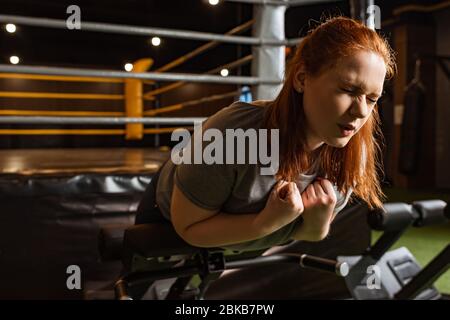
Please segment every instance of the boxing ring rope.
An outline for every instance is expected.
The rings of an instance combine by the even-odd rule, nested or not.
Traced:
[[[39,80],[50,81],[78,82],[93,82],[116,83],[123,83],[123,79],[117,79],[99,78],[79,77],[59,76],[37,75],[26,74],[0,73],[0,78],[13,79]]]
[[[72,117],[89,116],[99,117],[108,116],[125,116],[125,112],[94,111],[57,111],[35,110],[0,110],[0,115],[9,116],[25,115],[30,116],[30,115],[37,116],[74,116]],[[187,101],[181,103],[175,104],[157,109],[144,111],[142,115],[148,116],[152,116],[163,113],[171,112],[182,109],[186,107],[219,100],[236,96],[240,94],[241,90],[237,90],[227,93],[214,95],[198,99]],[[2,123],[2,118],[0,118],[0,123]],[[7,132],[13,132],[11,129]]]
[[[19,135],[57,135],[61,134],[70,135],[121,135],[126,134],[126,130],[122,129],[0,129],[0,135],[8,135],[12,134]],[[45,111],[15,110],[0,110],[0,115],[6,115],[10,116],[22,113],[28,115],[36,115],[40,116],[44,115],[61,116],[73,116],[77,119],[81,119],[80,115],[87,116],[87,115],[96,116],[123,116],[126,112],[104,112],[98,111],[94,112],[84,111]],[[220,100],[238,95],[241,90],[237,90],[228,93],[215,95],[185,102],[153,110],[144,111],[142,115],[149,116],[153,116],[162,113],[173,112],[171,111],[180,110],[185,107],[196,105],[203,103]],[[170,128],[143,128],[143,134],[155,134],[170,133],[180,127],[172,127]],[[60,122],[56,123],[48,123],[45,117],[41,117],[41,120],[37,120],[37,123],[43,123],[42,120],[47,124],[76,124],[74,123],[64,123]],[[3,118],[9,124],[9,117],[0,117],[0,124]],[[166,124],[174,124],[173,118],[167,118],[171,120]],[[194,127],[186,127],[186,129],[192,131]],[[198,121],[203,121],[205,118],[198,118]],[[138,123],[133,120],[126,123]],[[117,124],[116,120],[111,124]],[[26,123],[19,120],[19,123]],[[55,117],[51,117],[53,121]]]
[[[165,65],[155,70],[155,72],[164,72],[169,70],[186,62],[204,52],[211,49],[216,47],[221,43],[218,41],[211,41],[197,48]],[[244,32],[248,30],[253,24],[254,20],[252,19],[232,29],[225,33],[225,35],[232,35]]]
[[[220,76],[179,73],[162,74],[153,72],[148,72],[132,73],[124,71],[100,70],[80,69],[60,67],[32,66],[23,66],[0,64],[0,72],[32,74],[57,75],[82,76],[95,77],[106,77],[128,79],[142,79],[164,81],[185,81],[203,83],[239,84],[255,85],[258,84],[279,84],[280,81],[269,79],[265,79],[257,77],[233,76],[224,77]]]
[[[157,124],[159,125],[178,124],[182,125],[187,124],[195,124],[203,122],[206,118],[204,117],[160,117],[156,118],[150,117],[145,118],[129,117],[101,117],[96,118],[86,117],[53,117],[37,116],[33,117],[19,116],[5,116],[0,118],[0,124],[59,124],[57,125],[66,124],[80,124],[84,125],[88,124],[105,125],[143,124],[153,125]]]
[[[124,116],[126,112],[116,111],[67,111],[61,110],[57,111],[47,110],[19,110],[15,109],[15,110],[8,109],[0,110],[0,115],[9,116],[68,116],[91,116],[95,117],[104,116]]]
[[[125,130],[107,129],[41,129],[0,129],[0,135],[5,134],[55,134],[86,134],[119,135],[125,133]],[[105,116],[124,116],[125,112],[86,111],[74,111],[22,110],[0,110],[0,115],[8,115],[12,116],[16,115],[55,116],[92,116],[96,117]],[[237,97],[240,93],[240,89],[226,94],[220,94],[181,103],[153,110],[144,111],[142,115],[152,115],[179,110],[185,107],[207,102],[215,101],[231,97]],[[24,93],[18,92],[13,95],[20,98],[31,97],[66,98],[96,98],[101,99],[105,95],[92,95],[74,94],[70,95],[58,94],[53,95],[46,93]],[[83,80],[95,81],[95,78],[71,77],[44,76],[25,74],[21,77],[17,73],[13,78],[24,78],[29,79],[34,77],[38,80],[56,80],[63,81],[68,78],[73,81],[85,81]],[[208,71],[208,73],[215,73],[224,68],[232,69],[251,61],[251,54],[235,61]],[[165,128],[161,129],[143,129],[143,133],[147,134],[152,133],[157,134],[170,132],[177,128]],[[237,32],[242,31],[250,27],[253,21],[251,20],[239,26],[234,28],[229,32]],[[161,68],[168,69],[176,66],[186,61],[182,56],[174,61],[178,63],[172,62]],[[193,50],[198,53],[203,52],[208,48],[212,48],[214,46],[203,47],[203,50]],[[154,100],[153,96],[148,95],[142,98],[146,100]],[[107,82],[117,79],[104,78]],[[185,82],[174,83],[177,87]],[[192,53],[187,55],[193,57]],[[4,96],[11,96],[9,93]],[[187,128],[189,131],[193,128]],[[163,89],[168,90],[165,86]],[[214,42],[209,43],[214,45]],[[57,77],[57,79],[50,78]]]
[[[158,114],[170,112],[183,109],[183,108],[204,103],[220,100],[227,98],[234,97],[240,94],[241,90],[234,91],[222,94],[213,95],[208,97],[187,101],[180,103],[167,106],[156,109],[144,111],[143,115],[149,116],[153,116]]]
[[[17,110],[5,109],[0,111],[0,115],[23,115],[46,116],[125,116],[126,112],[114,111],[60,111],[38,110]],[[124,95],[113,95],[109,96],[99,94],[95,95],[91,94],[87,95],[83,94],[71,94],[32,92],[0,92],[0,97],[31,98],[50,98],[73,99],[124,99]],[[58,76],[53,76],[4,73],[6,74],[0,74],[0,78],[13,79],[64,81],[97,82],[96,78],[99,82],[124,83],[123,79],[78,77]],[[218,41],[211,41],[174,60],[155,70],[155,72],[164,72],[180,65],[220,44]],[[189,106],[208,101],[214,101],[238,95],[239,91],[235,91],[234,93],[216,96],[211,99],[200,99],[161,108],[159,108],[157,113],[168,112],[180,109],[185,106]],[[206,73],[211,74],[219,72],[223,68],[232,69],[251,61],[251,55],[227,64],[216,68]],[[247,31],[252,25],[254,21],[250,20],[229,30],[226,34],[235,34]],[[176,83],[160,88],[161,93],[178,87],[186,82],[176,82]],[[149,92],[141,97],[145,100],[154,100],[153,92]],[[155,110],[143,111],[150,115],[155,114]],[[142,81],[146,84],[154,84],[154,81]]]
[[[252,60],[253,56],[252,55],[248,55],[235,61],[218,67],[205,72],[205,74],[215,74],[224,68],[231,70],[250,62]],[[153,97],[160,94],[173,90],[182,86],[186,84],[187,83],[183,81],[180,81],[176,82],[148,92],[143,95],[144,98]]]
[[[114,135],[119,135],[123,136],[127,133],[126,129],[0,129],[0,135],[101,135],[105,135],[109,136]],[[167,133],[169,134],[180,127],[169,127],[165,128],[144,128],[143,133],[146,134],[162,134]],[[183,127],[183,128],[193,132],[194,128],[192,127]]]
[[[287,8],[297,6],[313,4],[317,4],[331,2],[330,0],[225,0],[223,1],[231,2],[235,2],[251,4],[263,5],[282,6],[286,6]]]
[[[117,94],[99,94],[67,93],[43,92],[0,92],[0,97],[7,98],[37,98],[41,99],[42,98],[47,99],[45,98],[58,99],[80,99],[101,100],[123,100],[125,95]],[[150,96],[146,98],[151,99]]]
[[[164,72],[169,70],[186,62],[202,53],[206,51],[214,48],[220,44],[218,41],[211,41],[174,60],[171,62],[157,69],[155,72]],[[173,84],[167,85],[162,88],[156,89],[151,91],[144,94],[144,97],[148,96],[152,96],[158,94],[180,87],[184,83],[179,82]],[[224,34],[231,35],[243,32],[249,29],[253,24],[255,20],[252,19],[232,29]],[[147,81],[143,81],[143,83],[147,84]]]
[[[172,29],[146,27],[93,22],[84,22],[83,20],[81,31],[92,31],[108,33],[149,36],[160,36],[168,38],[174,38],[192,40],[215,41],[227,43],[254,45],[267,45],[280,46],[289,44],[286,40],[279,40],[263,39],[252,37],[225,35],[193,31],[188,31]],[[62,20],[46,18],[41,18],[11,15],[6,15],[0,14],[0,23],[11,23],[30,26],[54,28],[61,29],[67,29],[66,20]]]
[[[0,72],[9,72],[31,74],[63,75],[76,76],[100,77],[142,79],[146,79],[168,81],[179,80],[206,83],[204,82],[235,84],[252,84],[267,83],[271,84],[279,82],[271,80],[265,80],[254,77],[229,77],[225,78],[221,76],[186,74],[172,74],[144,73],[132,73],[116,71],[83,70],[77,69],[48,67],[18,66],[0,65]],[[102,124],[86,117],[61,117],[25,116],[4,116],[0,118],[0,123],[7,124],[90,124]],[[109,120],[108,124],[181,124],[171,118],[167,119],[166,123],[154,121],[153,123],[149,118],[103,118]],[[89,131],[59,131],[59,133],[76,134],[75,132],[86,134],[90,133],[94,134],[100,131]],[[147,130],[142,129],[140,134],[159,133],[164,133],[168,131]],[[34,131],[33,134],[57,134],[58,131],[52,131]],[[0,130],[0,134],[11,134],[15,131],[10,130]],[[128,131],[108,131],[112,134],[121,134]],[[26,131],[18,131],[13,134],[18,133],[24,134],[33,132],[29,129]],[[145,99],[152,99],[152,97],[145,97]],[[95,120],[102,120],[98,116]],[[54,120],[60,117],[59,121]],[[126,119],[135,119],[129,121]],[[140,119],[140,121],[135,120]]]

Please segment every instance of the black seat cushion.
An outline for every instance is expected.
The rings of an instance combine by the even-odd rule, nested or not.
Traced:
[[[176,232],[172,225],[173,224],[168,223],[152,223],[135,225],[126,229],[124,236],[124,247],[132,252],[137,253],[146,257],[156,257],[178,255],[193,254],[199,252],[204,248],[196,247],[192,246],[183,240]]]

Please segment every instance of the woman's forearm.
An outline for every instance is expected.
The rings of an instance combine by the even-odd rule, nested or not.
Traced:
[[[303,225],[304,224],[301,224],[297,226],[293,233],[291,237],[291,239],[301,241],[312,241],[311,239],[311,235],[308,233],[306,231]]]
[[[311,228],[307,226],[309,225],[303,221],[303,223],[299,224],[294,230],[293,235],[292,233],[291,239],[295,240],[304,241],[319,241],[325,239],[328,233],[328,228],[315,229],[311,229]],[[303,213],[303,215],[311,215],[318,214],[318,209],[305,209]],[[307,211],[307,210],[312,210],[308,212]]]
[[[260,227],[256,219],[259,213],[239,214],[229,214],[221,212],[214,216],[191,225],[185,230],[181,236],[190,244],[194,246],[205,247],[219,247],[254,240],[262,237],[268,234],[268,231]]]

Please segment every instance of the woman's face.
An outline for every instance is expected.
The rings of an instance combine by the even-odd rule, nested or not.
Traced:
[[[304,110],[307,122],[308,147],[313,150],[324,143],[340,148],[345,146],[356,132],[363,126],[370,116],[377,101],[381,95],[386,72],[385,64],[382,58],[376,53],[365,51],[359,51],[354,56],[341,58],[334,67],[324,70],[317,76],[304,75],[304,81],[302,82]]]

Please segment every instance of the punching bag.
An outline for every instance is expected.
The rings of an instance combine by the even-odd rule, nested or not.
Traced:
[[[419,82],[414,82],[406,89],[404,100],[404,108],[403,119],[401,129],[401,135],[399,161],[399,171],[406,175],[416,174],[419,168],[420,144],[423,127],[423,115],[425,107],[425,91],[423,85]]]

